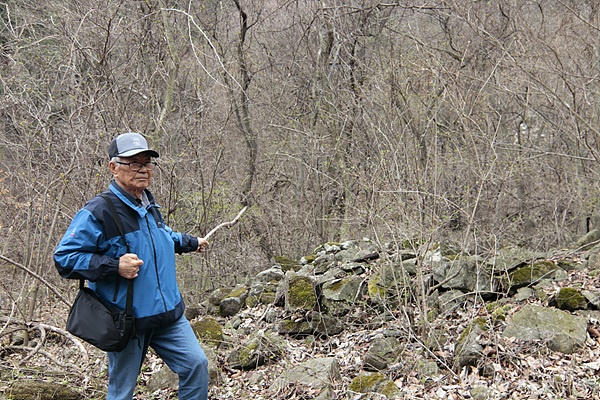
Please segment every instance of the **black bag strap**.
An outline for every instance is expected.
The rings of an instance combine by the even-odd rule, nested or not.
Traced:
[[[113,202],[110,198],[106,193],[99,194],[106,202],[108,206],[109,210],[113,217],[114,221],[121,236],[125,243],[127,248],[127,252],[130,253],[130,247],[125,237],[122,222]],[[127,317],[133,318],[133,279],[128,279],[127,295],[125,313]]]
[[[103,198],[106,202],[119,232],[125,243],[127,248],[127,253],[131,253],[129,244],[126,240],[124,233],[124,230],[121,219],[112,200],[106,193],[101,193],[103,194],[98,195]]]

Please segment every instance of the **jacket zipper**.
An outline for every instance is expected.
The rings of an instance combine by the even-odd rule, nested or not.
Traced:
[[[158,288],[160,294],[162,299],[165,312],[167,311],[167,305],[162,291],[158,268],[156,249],[155,246],[149,221],[148,216],[148,212],[145,217],[153,251],[155,270],[156,277]]]

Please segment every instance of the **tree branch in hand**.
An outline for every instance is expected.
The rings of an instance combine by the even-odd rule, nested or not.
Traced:
[[[229,228],[236,224],[247,208],[247,206],[244,206],[233,220],[219,224],[208,233],[204,236],[204,239],[208,240],[214,233],[220,229],[225,227]]]

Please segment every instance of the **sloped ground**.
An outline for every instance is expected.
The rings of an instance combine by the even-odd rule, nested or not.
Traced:
[[[475,317],[488,315],[482,302],[467,309],[458,309],[429,323],[424,323],[418,306],[410,305],[392,310],[393,319],[378,327],[370,326],[376,311],[358,308],[348,317],[345,332],[330,338],[286,338],[287,347],[283,358],[250,371],[231,370],[225,361],[232,345],[242,343],[252,332],[274,330],[274,324],[265,323],[265,312],[281,312],[273,306],[262,306],[245,310],[237,316],[243,320],[236,331],[225,330],[230,346],[225,345],[217,351],[221,380],[210,387],[210,399],[313,399],[318,397],[320,389],[299,385],[291,385],[278,389],[270,388],[283,371],[312,358],[335,357],[339,363],[341,380],[333,383],[333,399],[384,399],[380,394],[348,394],[349,383],[362,372],[364,356],[375,338],[394,332],[403,347],[400,359],[383,373],[395,383],[406,399],[600,399],[600,311],[588,310],[588,338],[583,348],[571,355],[552,352],[541,342],[520,343],[501,336],[505,323],[500,320],[482,332],[477,342],[484,347],[483,356],[477,366],[457,369],[454,358],[456,341]],[[71,342],[49,328],[63,326],[66,311],[59,307],[48,311],[45,326],[30,325],[35,337],[27,345],[18,341],[19,327],[4,315],[0,357],[0,399],[17,382],[41,380],[64,385],[84,394],[84,398],[104,398],[106,364],[104,354],[86,345],[87,356]],[[176,391],[166,382],[161,387],[157,377],[163,363],[151,354],[144,366],[136,399],[176,399]],[[570,272],[567,279],[545,290],[549,299],[562,286],[600,288],[600,279],[588,276],[586,270]],[[506,318],[526,304],[535,303],[547,306],[546,302],[533,297],[519,302],[508,299],[510,306]],[[449,340],[433,348],[424,344],[435,330],[445,331]],[[436,362],[440,373],[430,375],[420,372],[424,360]]]
[[[598,334],[598,320],[591,316],[589,320],[589,336],[584,348],[576,354],[568,355],[552,352],[542,343],[517,343],[514,339],[502,337],[503,324],[491,327],[480,336],[478,342],[484,346],[484,356],[478,366],[456,370],[453,357],[456,340],[451,340],[437,351],[429,352],[416,333],[408,330],[405,316],[397,312],[398,317],[375,330],[357,326],[348,329],[338,336],[326,339],[311,339],[297,340],[288,338],[288,345],[285,358],[274,364],[261,367],[252,371],[224,371],[222,383],[211,388],[212,399],[313,399],[318,392],[308,387],[291,386],[277,392],[269,388],[284,369],[315,357],[336,357],[339,362],[342,381],[333,383],[337,399],[386,398],[372,393],[370,398],[360,394],[348,395],[347,390],[350,383],[362,370],[364,356],[374,338],[382,336],[384,330],[397,330],[404,347],[402,357],[384,373],[395,382],[405,399],[587,399],[600,398],[600,349]],[[428,329],[436,326],[447,330],[451,338],[457,339],[474,317],[487,314],[482,304],[468,310],[458,310],[444,319],[436,321]],[[265,310],[253,309],[244,313],[248,331],[252,331],[266,328],[256,323]],[[425,376],[419,372],[423,360],[435,360],[440,368],[440,373],[433,376]],[[515,304],[510,313],[517,311],[525,303]]]

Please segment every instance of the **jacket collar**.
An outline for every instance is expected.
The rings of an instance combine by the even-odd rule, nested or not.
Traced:
[[[142,205],[141,200],[135,197],[128,193],[116,183],[113,179],[110,184],[110,190],[118,197],[127,205],[139,213],[142,218],[147,214],[147,208]],[[154,201],[153,194],[147,189],[144,190],[146,196],[147,196],[149,203],[150,203],[148,207],[157,206]]]

